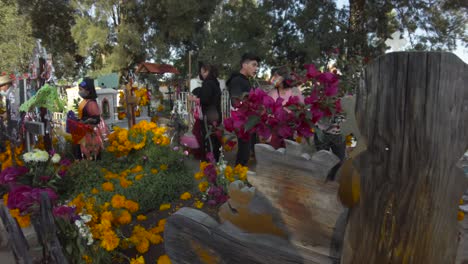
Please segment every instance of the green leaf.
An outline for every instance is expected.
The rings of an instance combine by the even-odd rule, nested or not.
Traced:
[[[247,131],[251,129],[261,121],[259,120],[261,120],[259,116],[253,115],[254,116],[249,116],[244,128],[246,132]]]

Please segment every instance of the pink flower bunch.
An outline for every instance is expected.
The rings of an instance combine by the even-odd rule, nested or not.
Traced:
[[[283,98],[278,98],[276,101],[264,91],[260,89],[252,89],[247,97],[240,101],[234,106],[238,109],[231,111],[231,117],[224,120],[224,126],[227,131],[235,133],[241,139],[248,140],[251,134],[255,133],[264,138],[269,138],[273,133],[277,134],[280,138],[287,138],[292,137],[295,133],[299,136],[304,137],[309,137],[313,135],[313,127],[323,116],[331,116],[335,113],[342,111],[340,100],[336,98],[339,90],[339,79],[336,74],[329,72],[319,72],[313,64],[305,65],[306,71],[304,77],[293,73],[296,84],[308,84],[312,89],[311,94],[304,99],[302,104],[297,96],[291,96],[283,107]]]

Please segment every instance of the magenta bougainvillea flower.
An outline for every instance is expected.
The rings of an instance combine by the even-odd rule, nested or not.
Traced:
[[[312,93],[304,99],[304,103],[301,103],[299,97],[295,96],[291,96],[283,106],[283,98],[279,97],[276,101],[261,89],[252,89],[246,98],[236,103],[236,110],[231,111],[231,117],[224,120],[224,127],[227,131],[235,133],[237,137],[243,140],[249,140],[250,136],[255,133],[264,138],[269,138],[273,133],[277,135],[281,138],[290,138],[296,133],[298,136],[307,137],[313,136],[312,128],[321,118],[331,116],[335,113],[343,111],[340,100],[336,97],[339,92],[339,77],[335,73],[318,71],[314,64],[305,64],[306,74],[302,77],[294,73],[295,79],[303,83],[308,83],[312,85]]]

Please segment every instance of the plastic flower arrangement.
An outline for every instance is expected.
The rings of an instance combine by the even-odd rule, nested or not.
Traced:
[[[342,111],[340,100],[337,97],[339,90],[338,86],[339,82],[339,78],[336,74],[329,72],[321,72],[316,69],[314,65],[305,65],[306,69],[306,74],[302,77],[296,74],[292,73],[296,84],[309,85],[311,90],[310,95],[305,98],[304,103],[300,102],[297,96],[291,96],[283,107],[283,98],[278,98],[276,101],[272,98],[264,91],[260,89],[255,89],[251,90],[247,97],[240,101],[235,106],[236,110],[231,111],[231,117],[224,120],[224,126],[227,131],[235,133],[239,137],[243,139],[248,140],[251,134],[256,133],[263,138],[269,138],[273,133],[277,134],[280,138],[289,138],[295,135],[304,138],[310,138],[313,134],[313,127],[322,117],[329,117]]]
[[[222,152],[218,163],[215,162],[213,156],[208,154],[210,162],[204,161],[200,163],[200,169],[194,176],[195,179],[199,181],[198,187],[203,196],[203,200],[207,200],[208,205],[214,206],[222,204],[228,200],[227,188],[230,183],[237,180],[240,180],[247,184],[247,176],[248,168],[239,164],[233,168],[233,167],[227,165],[223,158]]]

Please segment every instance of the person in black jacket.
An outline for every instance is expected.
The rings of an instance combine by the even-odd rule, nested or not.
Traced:
[[[203,116],[203,121],[201,127],[203,138],[203,149],[205,153],[212,152],[216,161],[219,161],[221,141],[216,132],[217,129],[222,122],[221,103],[221,91],[219,81],[217,80],[218,74],[217,68],[213,65],[205,63],[200,63],[200,72],[199,70],[200,79],[203,80],[202,85],[200,89],[196,89],[192,92],[199,98]],[[211,133],[209,139],[207,137],[207,133]]]
[[[242,56],[240,63],[241,68],[240,71],[233,74],[231,76],[226,83],[228,87],[232,106],[235,107],[242,100],[245,95],[249,93],[252,88],[249,78],[255,77],[261,60],[258,56],[250,53],[247,53]],[[250,153],[254,151],[254,145],[257,141],[256,134],[252,134],[249,141],[241,140],[243,139],[238,138],[238,150],[236,158],[236,165],[239,164],[246,166],[249,160]]]

